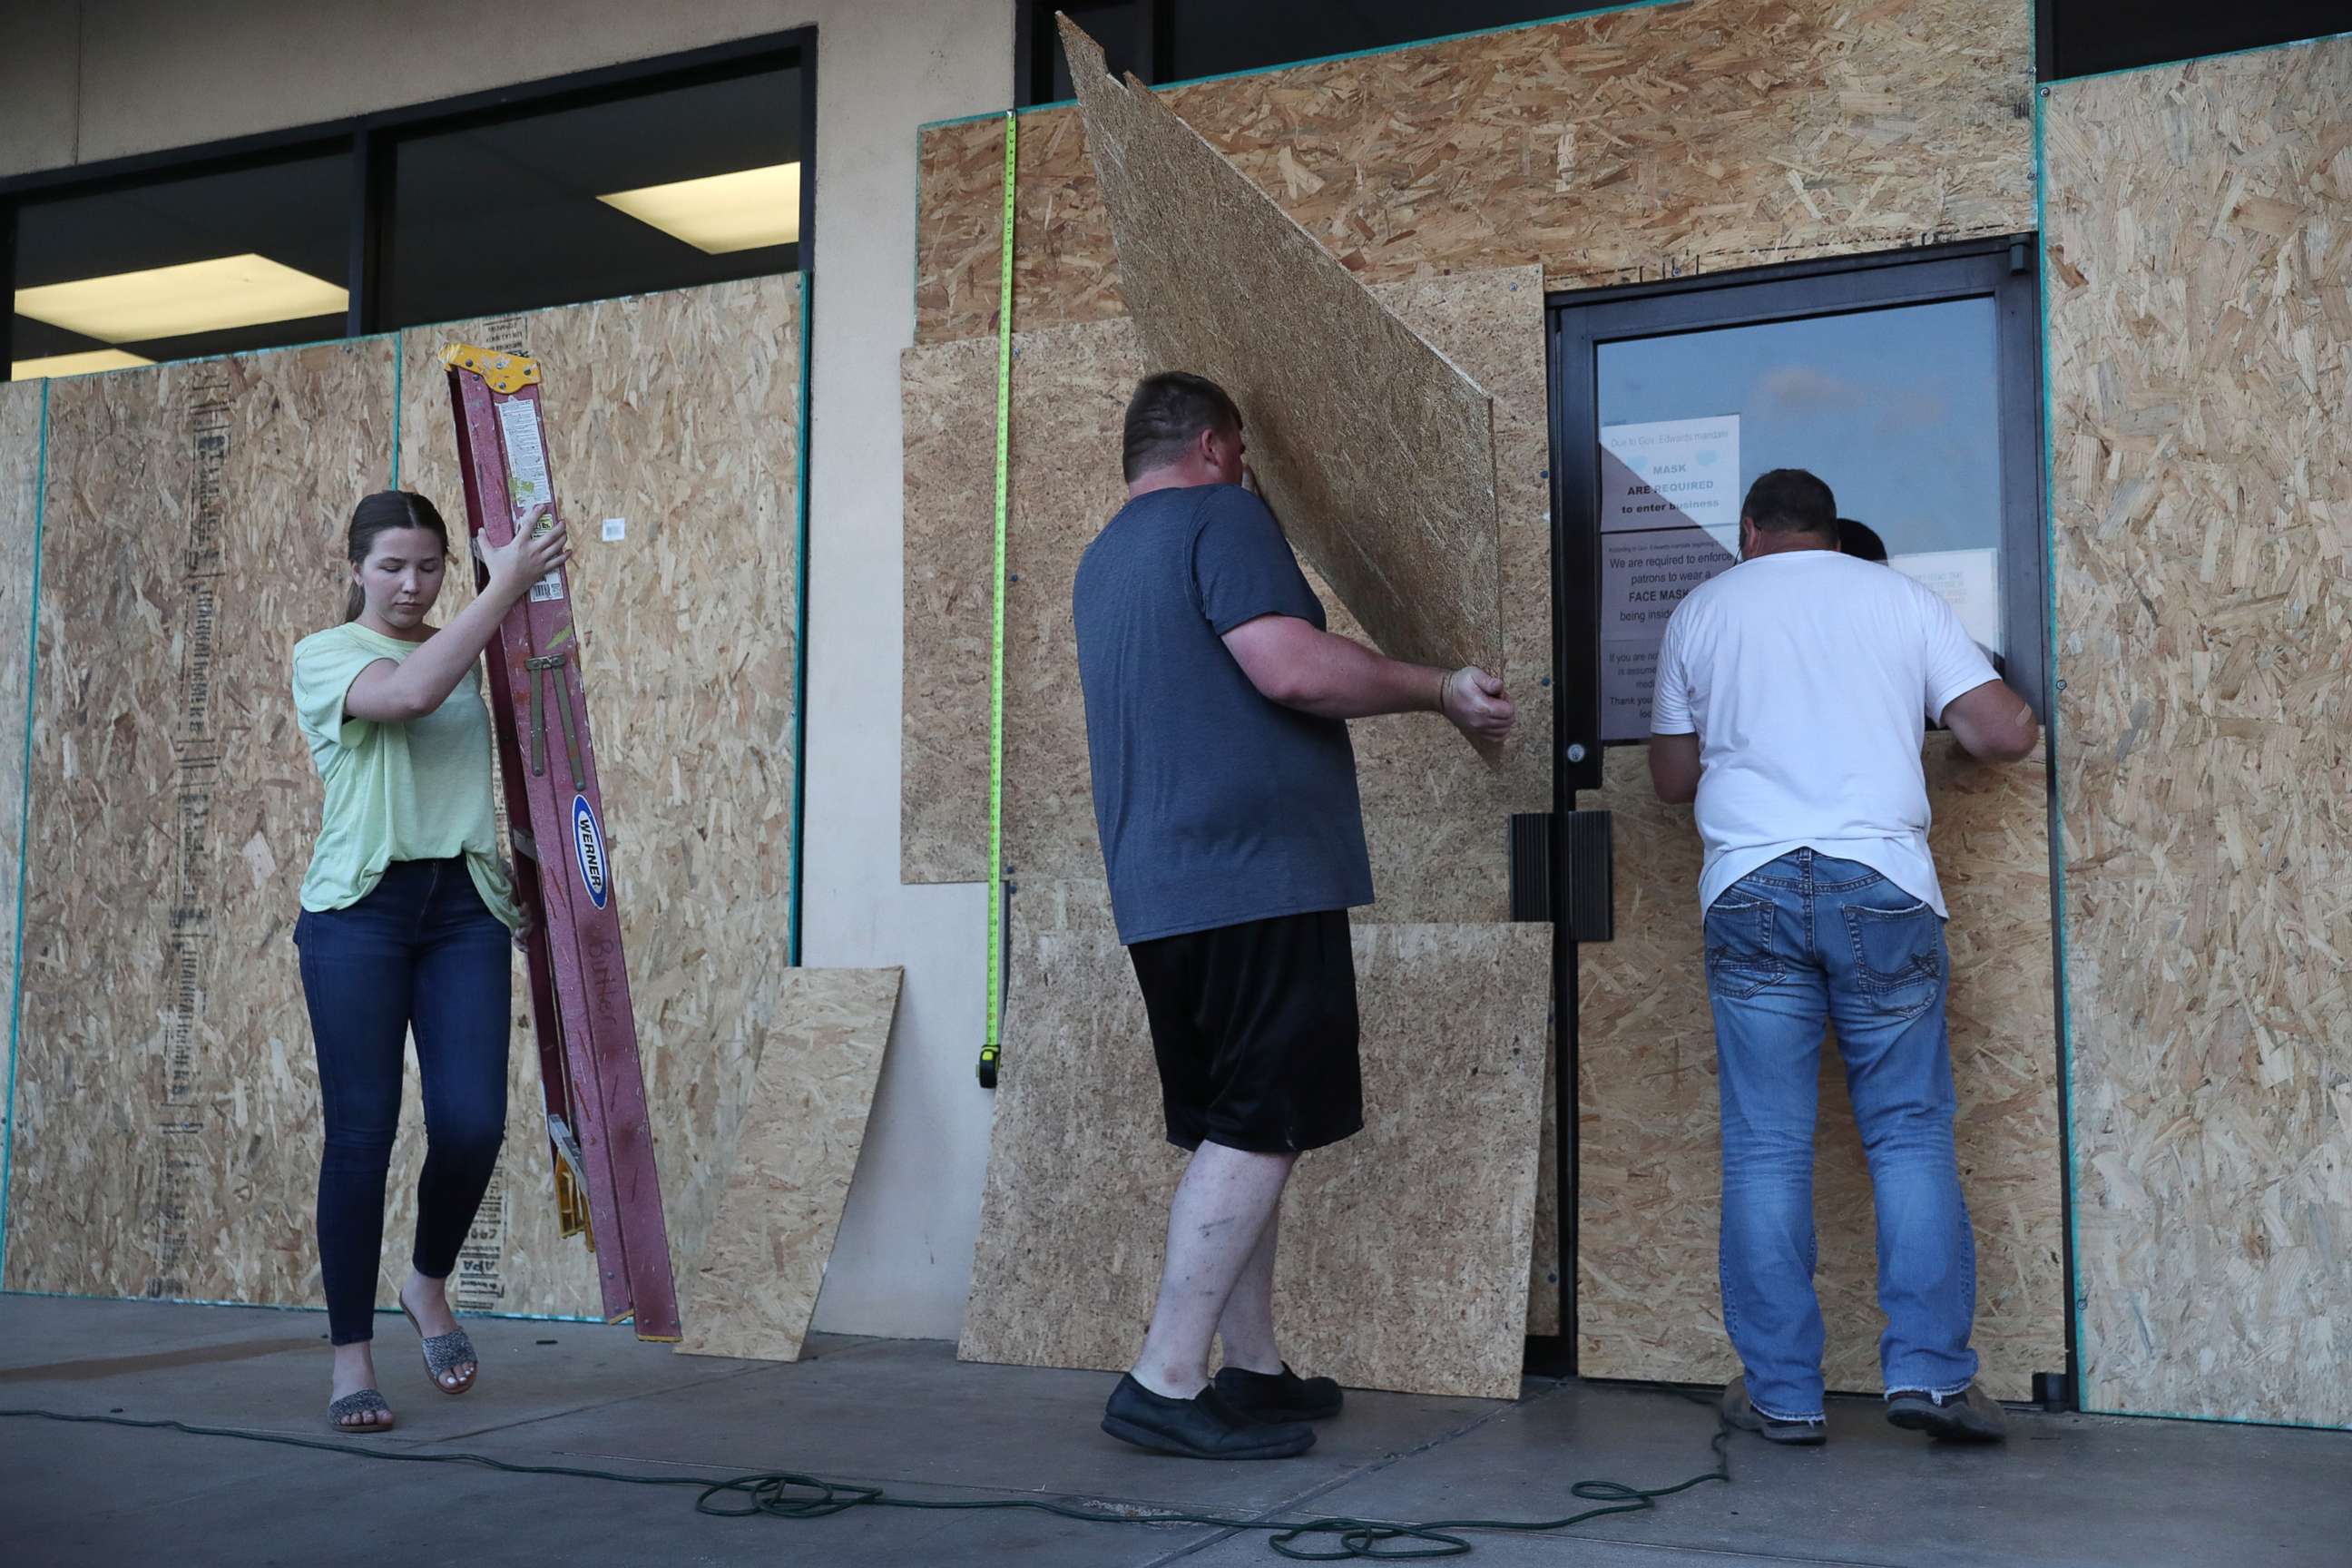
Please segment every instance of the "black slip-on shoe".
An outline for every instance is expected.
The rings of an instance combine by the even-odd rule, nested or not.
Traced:
[[[1107,1434],[1148,1450],[1199,1459],[1244,1460],[1286,1458],[1303,1454],[1316,1444],[1316,1433],[1303,1425],[1262,1425],[1228,1405],[1213,1384],[1191,1400],[1159,1395],[1125,1374],[1108,1399],[1101,1427]]]
[[[1736,1428],[1759,1434],[1771,1443],[1796,1446],[1819,1446],[1826,1441],[1826,1423],[1819,1421],[1792,1421],[1773,1417],[1757,1409],[1748,1400],[1743,1376],[1732,1380],[1727,1386],[1719,1407],[1725,1419]]]
[[[1290,1422],[1323,1420],[1339,1415],[1345,1399],[1338,1382],[1328,1377],[1300,1378],[1286,1363],[1278,1374],[1265,1374],[1229,1365],[1217,1373],[1213,1386],[1228,1405],[1260,1422]]]
[[[1938,1397],[1924,1390],[1891,1391],[1886,1397],[1886,1415],[1891,1425],[1906,1430],[1921,1431],[1938,1440],[1976,1443],[1995,1443],[2006,1439],[2006,1416],[2000,1406],[1973,1383],[1958,1394]]]

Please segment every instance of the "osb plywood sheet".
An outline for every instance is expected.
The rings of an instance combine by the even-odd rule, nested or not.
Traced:
[[[2017,0],[1917,0],[1858,7],[1834,0],[1695,0],[1171,89],[1160,97],[1367,282],[1539,261],[1554,287],[1577,287],[2032,229],[2032,9]],[[1018,150],[1014,322],[1024,330],[1124,312],[1111,230],[1074,107],[1023,116]],[[1001,120],[928,129],[920,138],[917,341],[938,342],[992,332],[999,294],[1003,158]]]
[[[709,1153],[732,1138],[788,982],[788,916],[792,857],[801,289],[789,274],[404,332],[403,484],[435,499],[457,530],[465,524],[441,347],[460,341],[526,350],[541,359],[551,472],[575,552],[572,575],[650,1116],[675,1258],[690,1264],[709,1231],[726,1169]],[[536,1084],[512,1119],[518,1136],[541,1141]]]
[[[13,1000],[22,816],[26,704],[42,443],[42,382],[0,384],[0,959],[10,964],[10,977],[0,984],[0,994]],[[13,1107],[0,1100],[0,1129],[14,1116]],[[0,1236],[5,1235],[6,1213],[0,1208]]]
[[[33,745],[16,1157],[8,1284],[17,1288],[284,1303],[318,1300],[313,1209],[320,1131],[314,1058],[290,935],[318,810],[317,787],[285,687],[291,644],[337,616],[339,534],[353,499],[386,482],[393,438],[393,347],[373,340],[55,383]],[[420,1141],[413,1112],[395,1158],[385,1269],[404,1269]],[[492,1209],[464,1267],[529,1271],[528,1236],[502,1238]]]
[[[1717,1259],[1720,1171],[1714,1037],[1706,989],[1697,902],[1700,845],[1686,808],[1660,806],[1651,796],[1643,750],[1626,746],[1607,753],[1607,787],[1579,801],[1614,813],[1617,891],[1615,941],[1580,946],[1578,1331],[1580,1367],[1585,1375],[1698,1382],[1724,1379],[1738,1370],[1721,1325]],[[1962,1181],[1978,1237],[1979,1294],[1975,1335],[1988,1388],[2000,1398],[2028,1398],[2033,1372],[2063,1370],[2065,1309],[2044,767],[2037,761],[1995,769],[1971,762],[1940,733],[1927,743],[1933,847],[1949,909],[1951,1049],[1960,1108],[1957,1133]],[[1824,1372],[1832,1389],[1878,1389],[1874,1208],[1833,1041],[1824,1041],[1815,1204],[1821,1250],[1817,1282],[1829,1334]]]
[[[1501,639],[1491,399],[1366,292],[1349,270],[1140,83],[1109,77],[1099,47],[1065,15],[1058,21],[1122,266],[1124,296],[1151,368],[1185,368],[1215,379],[1248,410],[1255,472],[1300,552],[1316,564],[1380,647],[1393,657],[1448,668],[1499,662]]]
[[[903,456],[903,574],[900,869],[905,883],[974,881],[987,878],[989,702],[997,352],[993,340],[975,339],[932,348],[908,348],[900,355]],[[1029,416],[1013,421],[1013,450],[1026,453]],[[1034,339],[1017,342],[1035,363]]]
[[[1402,320],[1493,389],[1499,479],[1506,681],[1520,710],[1520,732],[1492,768],[1433,715],[1399,715],[1352,724],[1379,903],[1370,918],[1416,922],[1501,920],[1507,911],[1507,815],[1549,805],[1550,637],[1545,365],[1540,277],[1530,268],[1385,286],[1375,291]],[[1015,875],[1048,878],[1100,877],[1070,599],[1077,562],[1086,545],[1125,500],[1118,450],[1124,405],[1143,365],[1129,322],[1118,321],[1016,335],[1013,381],[1006,670],[1006,858]],[[990,537],[994,384],[993,345],[974,342],[909,350],[902,362],[908,444],[901,874],[909,881],[979,879],[985,876]],[[1335,631],[1360,637],[1364,631],[1308,567]]]
[[[2352,1006],[2347,736],[2352,734],[2352,441],[2342,413],[2352,394],[2352,39],[2058,86],[2047,105],[2049,302],[2066,886],[2084,1401],[2093,1408],[2337,1425],[2352,1418]]]
[[[20,1161],[17,1240],[52,1233],[67,1242],[11,1249],[11,1286],[295,1304],[319,1300],[311,1216],[319,1139],[315,1066],[289,936],[318,812],[318,788],[284,689],[291,643],[340,616],[341,531],[352,499],[388,482],[394,417],[394,344],[378,340],[57,384],[28,906],[25,1060],[19,1110],[45,1131]],[[623,857],[623,887],[658,1129],[678,1145],[664,1164],[676,1237],[697,1245],[718,1193],[695,1148],[749,1097],[751,1056],[781,985],[790,802],[799,289],[793,279],[587,309],[572,353],[622,378],[571,403],[592,435],[557,422],[557,459],[584,540],[577,574],[616,844]],[[452,1287],[460,1307],[566,1314],[597,1310],[592,1266],[580,1242],[558,1237],[526,997],[518,975],[507,1148]],[[439,334],[408,334],[402,483],[430,494],[462,531],[446,387],[428,364]],[[412,1063],[390,1186],[381,1300],[404,1271],[423,1137]],[[731,323],[728,361],[703,352],[722,316]],[[605,516],[630,520],[625,541],[600,541]]]
[[[1285,1205],[1276,1316],[1293,1362],[1355,1386],[1500,1398],[1517,1395],[1520,1375],[1549,972],[1549,933],[1534,927],[1357,925],[1354,937],[1364,1027],[1366,1131],[1301,1161]],[[1070,894],[1032,882],[1015,899],[1006,1037],[971,1296],[959,1353],[967,1360],[1108,1369],[1129,1365],[1150,1319],[1164,1244],[1166,1207],[1186,1157],[1166,1143],[1143,1005],[1126,954],[1108,927],[1098,887]]]
[[[775,1018],[757,1063],[752,1091],[732,1147],[709,1151],[721,1187],[709,1239],[683,1279],[684,1353],[797,1361],[815,1307],[857,1159],[900,992],[902,969],[790,971],[782,990]]]

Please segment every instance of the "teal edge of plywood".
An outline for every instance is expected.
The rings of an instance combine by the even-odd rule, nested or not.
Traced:
[[[5,1089],[0,1091],[0,1281],[5,1279],[13,1152],[25,934],[30,806],[29,793],[37,681],[41,563],[46,512],[47,467],[50,386],[46,379],[42,384],[37,441],[33,570],[28,611],[26,683],[19,798],[19,869],[16,894],[17,921],[12,962],[7,1058]]]
[[[795,640],[794,700],[793,721],[793,791],[788,900],[788,965],[798,966],[802,961],[802,918],[805,828],[810,525],[811,509],[809,488],[813,374],[813,271],[804,259],[800,270],[801,301],[799,331],[800,374],[797,449],[794,637]]]
[[[400,487],[402,435],[403,431],[403,404],[404,394],[404,333],[396,331],[390,334],[393,347],[393,385],[391,453],[387,481],[388,489],[398,490]]]

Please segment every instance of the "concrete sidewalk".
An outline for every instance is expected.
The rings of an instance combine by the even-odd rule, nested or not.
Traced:
[[[1593,1477],[1654,1488],[1708,1469],[1713,1415],[1669,1392],[1532,1381],[1517,1404],[1361,1394],[1300,1460],[1223,1466],[1154,1458],[1117,1444],[1096,1429],[1108,1376],[958,1364],[944,1343],[816,1339],[810,1361],[788,1366],[679,1356],[604,1326],[469,1319],[485,1363],[478,1387],[456,1400],[432,1389],[398,1317],[379,1319],[378,1369],[402,1425],[387,1437],[337,1439],[327,1429],[325,1321],[318,1313],[0,1296],[0,1405],[237,1427],[406,1456],[459,1449],[503,1459],[675,1478],[802,1470],[919,1501],[1057,1500],[1252,1518],[1314,1516],[1539,1518],[1579,1510],[1570,1485]],[[807,1563],[833,1568],[979,1563],[1104,1568],[1280,1563],[1263,1533],[1204,1526],[1082,1524],[1035,1513],[871,1510],[809,1521],[698,1517],[693,1487],[646,1488],[447,1465],[373,1463],[342,1455],[171,1432],[0,1419],[0,1562],[16,1568],[58,1563],[268,1564],[446,1557],[564,1564]],[[1733,1479],[1547,1537],[1473,1532],[1472,1565],[1750,1568],[1765,1564],[2344,1564],[2352,1555],[2352,1435],[2081,1417],[2019,1416],[2005,1448],[1946,1451],[1885,1426],[1870,1402],[1834,1403],[1827,1447],[1784,1451],[1739,1435],[1730,1447]]]

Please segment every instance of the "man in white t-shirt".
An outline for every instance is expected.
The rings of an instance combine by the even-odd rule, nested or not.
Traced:
[[[2004,1434],[2000,1409],[1974,1383],[1975,1249],[1953,1149],[1954,1093],[1947,1030],[1946,909],[1928,846],[1929,810],[1921,756],[1925,723],[1937,720],[1979,760],[2018,762],[2035,749],[2038,725],[1938,595],[1896,571],[1843,553],[1832,490],[1809,472],[1780,468],[1758,479],[1742,505],[1740,563],[1692,592],[1673,615],[1660,654],[1649,761],[1660,800],[1695,805],[1705,852],[1701,886],[1708,985],[1718,1047],[1723,1157],[1721,1272],[1725,1324],[1744,1368],[1724,1394],[1727,1417],[1779,1443],[1823,1440],[1822,1321],[1812,1282],[1816,1249],[1811,1195],[1819,1052],[1825,1026],[1833,1023],[1874,1188],[1886,1414],[1896,1426],[1945,1437],[1995,1441]]]

